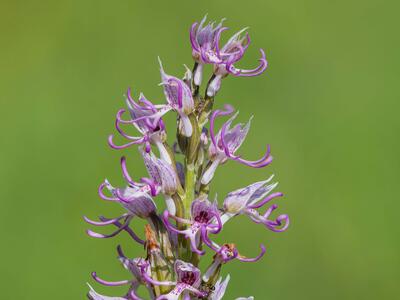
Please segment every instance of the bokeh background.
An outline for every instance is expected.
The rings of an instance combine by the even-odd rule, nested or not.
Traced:
[[[58,1],[0,0],[0,68],[1,134],[0,179],[2,190],[0,213],[1,235],[1,299],[84,299],[91,271],[95,270],[105,278],[118,280],[128,277],[116,259],[115,245],[120,242],[132,257],[144,253],[124,235],[112,240],[95,240],[86,236],[82,216],[117,215],[123,209],[99,200],[96,193],[98,184],[106,177],[116,184],[122,183],[118,161],[122,154],[128,155],[129,168],[136,178],[146,173],[135,149],[120,152],[107,148],[107,135],[114,132],[113,123],[116,111],[123,106],[126,87],[131,86],[136,97],[141,90],[154,102],[163,103],[156,57],[160,54],[167,72],[181,76],[184,71],[183,64],[192,65],[188,31],[192,22],[199,20],[207,13],[211,19],[227,18],[226,24],[232,29],[225,37],[245,26],[249,26],[252,44],[240,66],[256,65],[260,46],[266,50],[270,66],[265,75],[255,78],[226,78],[217,100],[217,108],[228,102],[240,109],[240,121],[255,115],[252,129],[241,151],[248,158],[258,158],[266,142],[271,143],[275,159],[273,165],[262,170],[252,170],[231,162],[218,169],[213,185],[221,200],[227,192],[275,174],[286,197],[279,200],[280,212],[290,214],[292,223],[290,229],[280,234],[270,232],[244,218],[229,223],[224,230],[225,241],[235,241],[244,255],[252,256],[257,252],[259,243],[264,242],[269,249],[262,262],[255,264],[232,262],[223,271],[233,276],[225,299],[251,295],[258,299],[393,299],[397,296],[400,273],[400,233],[398,219],[400,206],[398,197],[400,160],[399,121],[399,5],[397,1],[323,1],[319,0],[249,1],[220,0],[186,1],[80,0]],[[99,291],[111,295],[121,293],[120,289],[106,288],[93,284]],[[135,223],[140,234],[143,224]],[[169,117],[169,125],[173,125],[173,117]]]

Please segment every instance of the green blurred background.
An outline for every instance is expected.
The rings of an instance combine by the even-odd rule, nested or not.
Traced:
[[[128,277],[116,259],[115,245],[120,242],[132,257],[144,253],[124,235],[112,240],[95,240],[86,236],[82,215],[93,217],[99,214],[114,216],[123,210],[117,206],[99,201],[96,192],[98,184],[106,177],[116,184],[122,183],[118,160],[123,153],[128,156],[129,169],[136,178],[146,173],[135,149],[115,151],[106,146],[107,135],[115,132],[113,124],[116,111],[124,105],[123,94],[130,85],[136,97],[141,90],[154,102],[163,103],[156,56],[161,55],[167,72],[178,75],[184,74],[183,63],[192,65],[188,31],[191,24],[208,13],[211,20],[226,17],[231,34],[244,26],[250,26],[252,44],[241,66],[254,66],[260,46],[266,50],[270,67],[264,76],[250,79],[229,77],[225,80],[217,101],[219,107],[228,102],[240,109],[240,121],[255,115],[252,129],[241,151],[248,158],[258,158],[265,144],[270,142],[275,159],[273,165],[262,170],[253,170],[231,162],[218,170],[213,189],[222,198],[229,191],[275,174],[286,197],[279,200],[280,212],[290,214],[292,223],[288,232],[277,234],[267,231],[244,218],[228,223],[224,231],[226,241],[236,241],[242,254],[254,256],[261,241],[269,247],[266,257],[259,264],[231,263],[224,269],[233,275],[226,299],[251,295],[258,299],[393,299],[397,296],[400,273],[400,232],[397,220],[400,207],[397,195],[400,165],[399,152],[399,29],[397,1],[320,1],[315,0],[253,1],[135,1],[131,0],[9,1],[1,0],[0,5],[0,71],[1,133],[0,180],[2,186],[1,209],[1,299],[84,299],[91,270],[108,279],[119,280]],[[94,285],[99,291],[111,295],[120,293],[121,289],[105,288]],[[140,234],[142,224],[136,223]]]

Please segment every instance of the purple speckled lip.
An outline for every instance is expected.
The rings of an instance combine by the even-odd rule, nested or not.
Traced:
[[[237,68],[236,63],[241,60],[250,44],[250,38],[246,27],[233,35],[224,45],[220,45],[221,35],[229,29],[223,26],[224,18],[219,23],[207,22],[206,17],[200,22],[195,22],[190,29],[190,40],[194,65],[191,70],[187,66],[182,80],[166,73],[159,58],[161,82],[165,98],[163,104],[154,104],[141,93],[135,101],[129,88],[125,100],[127,108],[118,110],[114,126],[119,136],[109,135],[108,143],[112,149],[130,151],[132,146],[137,146],[148,176],[135,179],[128,170],[128,163],[134,163],[122,156],[120,162],[124,184],[115,187],[106,179],[99,185],[98,194],[106,204],[118,203],[124,211],[117,217],[99,216],[97,221],[84,215],[85,222],[100,229],[110,226],[114,229],[108,233],[101,233],[87,229],[87,234],[94,238],[107,239],[127,233],[143,250],[139,257],[132,258],[126,255],[121,246],[117,246],[118,260],[129,273],[126,279],[110,281],[93,272],[92,279],[97,283],[110,287],[123,286],[127,288],[125,295],[113,297],[101,295],[91,286],[87,296],[93,300],[134,300],[147,299],[158,300],[199,299],[218,300],[223,299],[231,275],[222,279],[221,270],[226,264],[234,260],[242,262],[257,262],[266,254],[266,247],[260,242],[258,252],[252,257],[243,256],[232,241],[218,243],[228,221],[244,216],[274,232],[283,232],[289,227],[289,217],[285,214],[273,216],[278,206],[273,203],[261,213],[265,206],[283,196],[281,192],[273,191],[277,186],[271,175],[268,179],[248,184],[227,194],[220,206],[216,197],[210,202],[210,186],[213,178],[218,176],[216,170],[228,161],[233,161],[252,168],[264,168],[272,162],[270,146],[266,146],[265,154],[259,160],[247,160],[237,153],[249,132],[252,118],[245,124],[233,124],[238,114],[231,105],[224,105],[223,109],[213,109],[216,94],[221,89],[223,80],[230,75],[237,77],[248,77],[260,75],[268,66],[264,50],[260,49],[261,55],[258,66],[249,70]],[[162,118],[173,111],[176,115],[176,126],[171,132],[176,132],[176,140],[171,148],[168,142],[166,124]],[[212,75],[202,88],[203,70],[211,64]],[[146,299],[139,295],[138,290],[142,285],[147,291]],[[199,262],[208,259],[208,267],[200,271]],[[143,238],[139,227],[142,222],[146,222]],[[224,117],[230,117],[220,127],[216,124]],[[236,300],[254,300],[253,296]],[[212,253],[212,259],[205,255],[208,250]]]

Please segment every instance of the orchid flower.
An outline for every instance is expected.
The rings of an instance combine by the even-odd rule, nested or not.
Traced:
[[[284,196],[279,192],[269,194],[277,185],[277,183],[269,184],[273,177],[272,176],[266,180],[254,183],[248,186],[229,193],[224,200],[224,213],[221,217],[222,223],[224,223],[234,216],[243,214],[248,216],[253,221],[256,223],[260,223],[264,225],[269,229],[275,232],[281,232],[286,230],[289,225],[289,217],[285,214],[279,216],[274,220],[267,219],[278,206],[274,204],[263,214],[260,214],[257,210],[275,198]]]
[[[87,230],[87,234],[92,237],[99,238],[110,238],[124,231],[128,232],[134,240],[142,244],[145,243],[129,228],[129,224],[133,217],[137,216],[145,219],[156,213],[156,206],[151,196],[156,194],[155,188],[152,182],[143,179],[145,183],[135,183],[128,174],[126,168],[126,162],[125,157],[121,157],[121,164],[124,176],[128,183],[128,186],[121,188],[114,188],[106,179],[100,186],[98,191],[100,196],[103,200],[120,203],[127,211],[127,212],[118,217],[110,219],[104,217],[100,217],[100,221],[94,221],[85,216],[84,220],[88,223],[95,226],[101,226],[114,225],[119,228],[111,234],[106,235]],[[104,194],[104,188],[108,189],[112,196],[111,197]],[[119,223],[123,219],[123,224]]]
[[[211,144],[209,148],[209,155],[211,159],[211,163],[203,174],[201,181],[202,184],[208,184],[213,177],[218,165],[225,163],[229,159],[233,160],[248,166],[255,168],[261,168],[266,166],[272,162],[272,156],[270,156],[270,149],[269,144],[264,155],[261,159],[254,161],[246,160],[235,154],[244,141],[250,128],[251,118],[246,125],[238,124],[232,128],[231,127],[233,120],[237,117],[238,113],[235,113],[228,121],[224,123],[222,127],[216,135],[215,132],[215,121],[217,117],[229,115],[233,113],[233,108],[230,106],[226,106],[224,110],[215,110],[210,119],[210,132]]]
[[[242,35],[248,28],[244,28],[232,36],[224,46],[220,50],[217,46],[217,51],[216,55],[219,57],[220,61],[214,65],[214,74],[215,76],[210,83],[207,90],[207,95],[211,97],[215,95],[220,88],[222,78],[226,77],[229,73],[235,76],[257,76],[263,73],[266,69],[268,65],[264,50],[260,49],[261,57],[259,60],[259,64],[256,68],[247,70],[248,69],[238,69],[233,65],[242,58],[250,43],[250,38],[248,32],[243,38]]]
[[[183,293],[183,299],[185,299],[191,294],[201,298],[207,295],[198,289],[200,285],[201,281],[201,277],[200,270],[192,265],[181,260],[177,259],[174,264],[174,270],[177,278],[176,282],[168,281],[159,281],[155,280],[145,273],[143,273],[146,281],[151,284],[157,286],[175,286],[168,294],[160,295],[156,300],[177,300],[181,298],[179,298]]]
[[[220,58],[217,55],[219,38],[222,31],[226,30],[227,28],[222,27],[223,20],[216,26],[210,22],[205,26],[206,19],[206,15],[200,23],[195,22],[191,27],[190,34],[190,40],[192,48],[192,55],[197,64],[194,75],[194,83],[197,87],[202,83],[203,64],[212,64],[220,62]]]
[[[131,119],[125,121],[122,117],[126,110],[122,109],[119,110],[116,116],[115,126],[120,135],[129,141],[128,143],[121,145],[116,145],[113,140],[114,136],[110,134],[108,141],[110,146],[114,149],[124,149],[132,145],[145,145],[146,152],[150,152],[152,144],[156,146],[158,149],[162,158],[169,163],[171,163],[170,157],[163,143],[166,138],[166,134],[164,122],[162,120],[157,114],[157,106],[151,102],[141,93],[137,102],[131,97],[131,89],[128,88],[126,102]],[[132,136],[128,134],[122,129],[122,125],[133,125],[142,136]]]
[[[145,284],[150,294],[151,299],[155,299],[153,291],[151,287],[144,278],[143,273],[145,272],[150,275],[150,270],[148,262],[145,259],[141,258],[128,259],[124,254],[120,246],[118,246],[117,249],[119,256],[118,257],[124,268],[131,272],[134,278],[133,280],[109,281],[102,279],[98,276],[96,272],[92,272],[92,276],[95,281],[103,285],[108,286],[116,286],[129,285],[130,288],[125,298],[116,298],[103,296],[97,293],[91,288],[91,290],[89,293],[93,300],[118,300],[122,299],[135,300],[142,300],[137,294],[137,290],[141,284]]]
[[[187,137],[191,137],[193,130],[192,125],[188,116],[193,112],[194,108],[194,103],[191,90],[189,86],[185,82],[181,80],[176,77],[166,74],[162,65],[160,58],[159,59],[161,78],[162,81],[161,84],[164,88],[164,93],[167,101],[167,105],[159,105],[160,109],[158,115],[160,117],[164,114],[171,110],[173,110],[177,112],[182,122],[182,134]]]
[[[211,276],[216,273],[220,269],[222,265],[232,260],[237,259],[243,262],[257,262],[264,255],[266,250],[264,245],[260,245],[261,250],[259,254],[254,258],[250,258],[240,255],[239,252],[234,244],[225,244],[221,246],[212,241],[208,237],[208,235],[204,235],[203,240],[206,245],[216,252],[214,256],[213,261],[203,276],[203,281],[208,282]]]
[[[148,172],[152,179],[147,179],[148,183],[153,186],[153,190],[156,190],[156,194],[160,190],[163,194],[169,211],[173,214],[175,214],[176,208],[173,200],[171,196],[176,192],[180,185],[178,175],[172,166],[167,163],[163,160],[156,157],[152,152],[148,153],[140,149],[146,168]]]
[[[250,38],[248,33],[242,36],[244,32],[248,29],[244,28],[235,34],[221,48],[219,45],[222,32],[229,28],[221,26],[224,19],[214,28],[214,22],[210,22],[205,26],[206,15],[200,23],[195,22],[191,27],[190,34],[190,39],[192,50],[192,55],[197,64],[194,76],[194,84],[198,87],[201,83],[204,64],[214,64],[214,76],[210,82],[207,89],[207,95],[212,98],[220,88],[221,80],[229,74],[236,76],[257,76],[263,73],[266,69],[268,65],[264,51],[260,48],[261,56],[259,60],[259,64],[256,68],[247,70],[245,69],[239,69],[234,66],[235,63],[242,59],[250,43]]]
[[[193,201],[191,207],[191,219],[189,220],[180,218],[170,214],[168,211],[165,211],[163,215],[164,222],[166,226],[169,230],[183,235],[190,241],[191,249],[194,252],[200,255],[204,255],[204,251],[199,250],[198,247],[205,235],[209,232],[215,234],[219,233],[222,228],[222,224],[216,202],[212,203],[207,199],[200,199],[200,198]],[[172,226],[169,221],[169,217],[181,223],[190,225],[189,229],[180,230]],[[215,225],[214,220],[216,223]]]

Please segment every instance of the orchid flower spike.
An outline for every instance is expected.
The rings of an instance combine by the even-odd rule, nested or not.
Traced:
[[[277,184],[272,182],[272,176],[266,180],[256,182],[227,194],[222,207],[218,207],[217,200],[209,201],[210,190],[214,189],[210,184],[218,166],[232,160],[253,168],[262,168],[271,163],[272,159],[268,144],[265,154],[258,161],[244,160],[238,152],[249,131],[252,118],[245,124],[233,124],[238,114],[230,105],[212,111],[216,101],[215,97],[221,86],[222,79],[228,76],[257,76],[267,69],[267,59],[262,49],[258,67],[249,70],[237,68],[237,64],[242,58],[250,45],[250,38],[245,27],[222,44],[221,36],[228,28],[223,26],[224,18],[219,22],[208,21],[206,16],[199,22],[195,22],[190,29],[191,53],[195,63],[191,68],[184,64],[185,72],[182,79],[167,74],[159,58],[161,81],[165,98],[161,104],[154,104],[141,93],[134,99],[129,88],[126,94],[126,108],[118,111],[115,122],[116,130],[126,142],[119,144],[112,134],[107,141],[112,149],[125,149],[136,144],[148,174],[146,177],[132,177],[128,170],[126,158],[122,156],[120,163],[125,184],[113,186],[107,179],[98,187],[99,197],[109,203],[116,203],[124,209],[118,217],[107,217],[100,215],[96,221],[83,216],[88,224],[98,227],[112,226],[112,233],[103,233],[87,230],[88,236],[104,239],[112,238],[124,232],[141,245],[143,255],[133,258],[125,255],[121,247],[117,246],[118,260],[127,271],[129,278],[117,281],[108,281],[98,276],[96,272],[92,272],[92,279],[99,284],[111,287],[125,287],[125,292],[113,297],[100,294],[90,286],[87,296],[92,300],[223,300],[231,276],[219,277],[226,263],[236,260],[243,262],[257,262],[264,256],[266,249],[262,242],[257,255],[250,257],[243,256],[234,243],[223,241],[216,243],[215,235],[221,234],[225,223],[237,216],[246,215],[254,222],[276,232],[288,229],[289,219],[288,215],[271,216],[277,205],[273,204],[262,213],[262,207],[284,194],[273,191]],[[168,136],[164,116],[167,112],[176,115],[175,140]],[[144,239],[136,235],[136,227],[144,225]],[[210,67],[211,77],[203,83],[203,77],[206,67]],[[216,128],[217,117],[228,117],[220,128]],[[235,300],[254,300],[253,297],[240,297]],[[137,133],[131,135],[132,127]],[[209,267],[200,271],[202,265]],[[147,296],[141,295],[147,289]],[[205,255],[207,251],[212,255]]]

